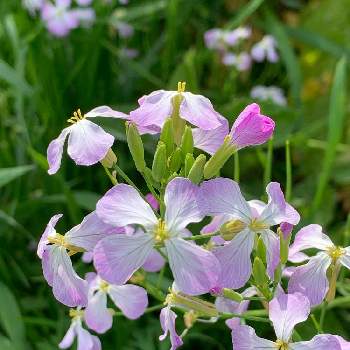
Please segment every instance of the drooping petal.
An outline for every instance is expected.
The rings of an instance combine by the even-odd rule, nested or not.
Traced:
[[[269,230],[265,230],[261,233],[261,237],[265,245],[266,249],[266,253],[267,271],[268,275],[273,279],[274,274],[275,270],[279,264],[280,262],[280,240],[279,238],[273,231]]]
[[[340,343],[336,336],[331,335],[327,334],[322,334],[316,336],[309,341],[305,341],[293,343],[289,344],[289,348],[292,350],[344,350],[347,348],[342,348]]]
[[[148,234],[142,233],[131,236],[123,235],[116,235],[104,238],[98,242],[94,249],[94,265],[99,275],[105,280],[111,283],[119,285],[124,283],[131,277],[134,272],[142,266],[151,252],[154,244],[152,237]]]
[[[197,194],[199,190],[199,187],[192,183],[189,179],[177,177],[168,183],[165,191],[164,202],[166,207],[165,216],[165,220],[166,226],[170,233],[177,234],[183,230],[190,223],[202,221],[203,216],[197,204]]]
[[[132,319],[136,319],[140,317],[145,311],[148,305],[148,300],[147,293],[144,288],[135,285],[129,284],[124,285],[120,286],[111,285],[108,292],[109,295],[115,304],[123,313],[126,317]]]
[[[173,238],[165,241],[165,244],[169,260],[169,264],[173,274],[175,282],[179,289],[183,292],[190,295],[197,295],[207,293],[209,290],[217,285],[217,281],[220,270],[220,265],[216,258],[212,253],[193,243],[191,243],[180,238]]]
[[[194,145],[195,147],[204,151],[211,155],[213,155],[224,142],[224,138],[228,135],[229,131],[229,124],[226,118],[220,116],[219,120],[220,120],[221,125],[215,129],[209,130],[204,130],[199,128],[195,128],[192,130]]]
[[[275,182],[271,182],[266,186],[266,191],[269,197],[267,205],[261,214],[259,219],[267,224],[271,226],[279,224],[283,222],[287,222],[294,225],[298,224],[300,220],[300,216],[298,212],[290,205],[286,202],[282,191],[279,183]]]
[[[180,106],[180,116],[187,121],[203,130],[212,130],[217,128],[221,126],[220,114],[215,111],[209,99],[201,95],[192,94],[191,92],[182,92],[183,99]]]
[[[149,228],[157,224],[157,219],[152,209],[148,203],[143,200],[137,190],[128,185],[122,184],[118,184],[108,191],[97,203],[96,208],[97,215],[106,223],[111,225],[123,227],[132,224],[138,224]]]
[[[307,297],[299,293],[291,294],[287,294],[281,293],[269,303],[269,317],[273,324],[277,338],[284,341],[288,343],[290,339],[293,332],[294,327],[299,323],[304,322],[308,318],[310,311],[310,303]]]
[[[56,173],[60,167],[62,157],[63,149],[66,138],[72,130],[70,126],[67,128],[63,129],[59,136],[55,139],[51,141],[48,147],[47,152],[47,158],[49,165],[49,169],[47,173],[51,175]]]
[[[85,321],[89,328],[99,333],[104,333],[112,327],[113,319],[111,312],[107,308],[107,294],[103,291],[99,290],[89,298],[88,304],[84,312]]]
[[[323,233],[320,225],[315,224],[311,224],[304,227],[297,232],[293,243],[290,247],[290,253],[292,257],[296,253],[306,249],[312,248],[316,248],[322,250],[326,250],[334,245],[328,236]]]
[[[169,332],[171,344],[171,349],[169,350],[175,350],[182,345],[183,345],[183,342],[181,338],[176,332],[175,325],[175,321],[177,317],[177,315],[169,308],[171,307],[166,307],[161,310],[160,317],[160,321],[162,329],[165,333],[160,336],[159,337],[159,341],[163,341],[167,336]]]
[[[127,114],[114,110],[108,106],[98,106],[91,110],[87,113],[85,115],[86,118],[103,117],[108,117],[112,118],[125,119],[127,120],[129,117]]]
[[[75,162],[78,165],[90,166],[102,160],[106,155],[108,151],[112,146],[114,141],[114,137],[106,132],[98,125],[86,119],[83,119],[71,126],[71,132],[68,141],[68,147],[67,151],[69,155]]]
[[[251,217],[251,211],[249,206],[241,194],[238,184],[234,181],[226,178],[218,178],[203,182],[200,188],[198,199],[198,205],[205,215],[214,215],[227,214],[240,219],[248,224]]]
[[[73,343],[76,335],[75,332],[76,327],[76,323],[74,322],[72,322],[69,328],[61,342],[58,345],[60,349],[66,349],[72,346]]]
[[[231,242],[224,246],[215,249],[214,253],[220,263],[221,269],[221,273],[219,281],[221,287],[236,289],[243,287],[251,276],[252,269],[250,256],[253,249],[255,234],[246,229],[236,235]]]
[[[256,335],[255,331],[252,327],[244,325],[239,325],[235,327],[231,334],[232,336],[232,342],[234,350],[276,350],[277,348],[276,344],[269,340],[261,338]]]
[[[343,255],[339,258],[339,262],[345,267],[348,269],[350,269],[350,247],[346,247],[345,249],[344,247],[345,254]]]
[[[272,136],[274,129],[275,125],[274,121],[270,118],[264,115],[260,114],[260,105],[254,103],[247,106],[240,114],[234,123],[230,132],[233,144],[239,149],[249,146],[262,144],[268,140]]]
[[[101,350],[101,344],[98,338],[97,337],[92,335],[86,330],[80,326],[81,327],[77,327],[77,350]]]
[[[88,251],[92,251],[98,241],[114,232],[114,227],[102,221],[97,215],[95,211],[87,215],[80,224],[74,227],[65,235],[66,241],[75,246],[83,248]]]
[[[48,243],[48,237],[53,236],[56,234],[55,226],[59,220],[63,215],[64,214],[58,214],[51,217],[51,218],[45,229],[45,230],[40,239],[37,250],[37,254],[41,260],[41,258],[46,246]]]
[[[327,273],[327,270],[331,263],[331,258],[327,254],[323,253],[319,253],[310,259],[307,264],[303,265],[297,267],[291,276],[289,282],[288,289],[289,293],[299,292],[307,296],[310,301],[311,306],[314,306],[320,304],[324,298],[328,290],[329,285],[326,273]]]
[[[142,266],[143,269],[148,272],[157,272],[161,270],[165,264],[165,261],[161,254],[155,249],[152,249],[151,253],[150,253],[145,262]]]

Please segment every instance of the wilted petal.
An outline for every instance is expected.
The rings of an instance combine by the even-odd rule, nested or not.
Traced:
[[[173,238],[165,241],[165,245],[167,250],[170,267],[173,273],[175,282],[179,289],[183,292],[190,295],[197,295],[207,293],[209,290],[217,285],[217,281],[220,270],[220,264],[212,253],[193,243],[191,243],[180,238]]]
[[[171,307],[166,307],[161,310],[160,317],[160,321],[162,329],[165,333],[163,335],[159,336],[159,341],[163,341],[167,336],[169,332],[171,344],[171,349],[169,350],[175,350],[183,344],[183,342],[181,338],[176,332],[175,325],[175,321],[177,317],[177,315],[169,308]]]
[[[108,191],[97,203],[96,208],[97,215],[105,222],[111,225],[123,227],[132,224],[137,224],[142,225],[145,227],[152,227],[158,223],[157,219],[150,205],[142,199],[138,191],[129,185],[122,184],[118,184]]]
[[[71,131],[68,142],[68,149],[67,151],[70,157],[74,160],[77,165],[81,165],[90,166],[102,160],[112,146],[114,141],[114,137],[106,132],[98,125],[86,119],[83,119],[71,126]]]
[[[311,339],[313,340],[300,342],[289,344],[289,348],[292,350],[344,350],[347,348],[342,348],[336,336],[331,335],[327,334],[321,334],[323,335],[318,335]]]
[[[172,233],[176,234],[183,230],[190,223],[201,221],[203,217],[197,204],[197,194],[200,188],[194,184],[188,179],[178,177],[169,182],[165,190],[164,201],[166,207],[165,216],[165,221],[167,229]]]
[[[148,272],[157,272],[161,270],[165,264],[165,261],[161,254],[155,249],[152,249],[151,253],[150,253],[145,262],[142,266],[143,269]]]
[[[299,293],[291,294],[287,294],[281,293],[269,303],[269,317],[273,324],[277,338],[282,340],[286,342],[289,342],[295,326],[299,323],[304,322],[308,318],[310,311],[310,303],[307,297]]]
[[[239,325],[235,327],[231,334],[232,336],[232,342],[234,350],[276,350],[277,348],[275,343],[269,340],[261,338],[256,335],[255,331],[252,327],[244,325]]]
[[[320,304],[324,298],[328,290],[329,285],[328,280],[326,274],[327,270],[331,263],[331,258],[327,254],[323,253],[318,253],[317,255],[311,258],[307,264],[303,265],[297,267],[294,272],[291,276],[289,282],[288,289],[289,293],[299,292],[307,296],[310,301],[311,306],[314,306]]]
[[[142,266],[153,248],[154,242],[151,236],[143,233],[144,234],[136,234],[132,236],[122,235],[117,235],[105,238],[99,241],[95,247],[94,252],[94,265],[99,275],[105,280],[111,283],[119,285],[124,283],[131,277],[134,272]]]
[[[221,126],[220,114],[215,111],[209,99],[201,95],[192,94],[191,92],[182,92],[183,99],[180,106],[180,116],[186,120],[190,123],[204,130],[210,130],[215,129]]]
[[[62,157],[63,149],[66,138],[72,130],[72,129],[73,128],[70,127],[63,129],[59,136],[55,139],[51,141],[48,147],[47,152],[47,158],[49,165],[49,169],[47,173],[51,175],[56,173],[60,167]]]
[[[107,117],[121,119],[128,119],[129,117],[127,114],[117,111],[114,110],[108,106],[98,106],[91,110],[87,113],[85,115],[86,118],[103,117]]]
[[[220,262],[221,268],[221,273],[219,281],[221,287],[236,289],[243,287],[251,276],[251,271],[252,269],[250,256],[253,249],[255,235],[246,229],[237,234],[230,243],[224,246],[216,248],[213,252]]]
[[[65,349],[69,348],[73,344],[76,334],[75,335],[76,323],[74,322],[72,322],[69,328],[61,342],[58,345],[60,349]]]
[[[280,240],[279,238],[273,231],[269,230],[264,230],[261,235],[261,237],[265,245],[266,249],[267,271],[268,275],[273,279],[274,274],[275,270],[279,264],[280,262]]]
[[[148,305],[148,300],[147,293],[144,288],[135,285],[129,284],[124,285],[120,286],[111,285],[108,292],[109,295],[115,304],[123,313],[127,317],[131,319],[136,319],[140,317],[145,311]]]
[[[203,182],[200,188],[198,199],[198,204],[204,215],[214,215],[227,214],[240,219],[246,223],[250,223],[251,213],[250,207],[241,194],[238,184],[234,181],[226,178],[218,178]]]

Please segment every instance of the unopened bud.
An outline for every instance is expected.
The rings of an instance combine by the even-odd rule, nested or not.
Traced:
[[[188,153],[185,158],[185,164],[184,171],[184,175],[187,177],[194,163],[194,158],[192,154]]]
[[[104,167],[108,168],[112,168],[117,162],[117,157],[116,155],[111,148],[110,148],[105,156],[101,161],[101,163]]]
[[[198,156],[195,161],[189,172],[188,177],[193,183],[198,184],[199,184],[203,177],[204,165],[205,167],[206,160],[206,156],[203,154],[202,154]]]
[[[260,237],[259,237],[256,242],[256,254],[261,260],[264,264],[266,261],[266,248],[263,239]]]
[[[243,296],[240,294],[231,289],[225,288],[223,290],[223,296],[228,299],[232,300],[236,302],[241,302],[243,300]]]
[[[128,146],[134,161],[136,167],[139,172],[144,172],[146,165],[144,157],[144,149],[142,140],[137,129],[136,125],[132,123],[129,123],[127,127],[127,140]]]
[[[224,240],[229,241],[231,240],[240,232],[246,227],[245,223],[239,220],[232,220],[227,222],[220,227],[220,235]]]
[[[152,167],[152,175],[155,180],[159,182],[167,176],[167,163],[166,148],[165,144],[161,141],[159,141],[154,157]]]
[[[162,128],[160,136],[160,141],[162,141],[166,146],[167,154],[169,157],[172,153],[174,149],[174,143],[173,124],[173,120],[170,118],[168,118],[165,122]]]
[[[187,126],[186,125],[182,138],[181,143],[181,147],[182,153],[184,157],[188,154],[192,154],[193,152],[193,145],[194,143],[193,138],[192,131],[191,127]]]
[[[172,155],[170,156],[169,165],[169,169],[171,173],[176,172],[180,169],[182,162],[182,153],[180,147],[176,148]]]
[[[253,265],[253,276],[258,286],[264,286],[268,285],[269,281],[269,279],[266,273],[266,268],[262,261],[259,257],[255,257]]]
[[[183,135],[186,124],[185,120],[181,118],[180,113],[180,107],[183,97],[181,93],[182,91],[181,92],[174,96],[172,100],[173,107],[173,111],[171,117],[173,121],[173,132],[174,138],[176,145],[180,145],[181,143],[182,135]]]
[[[280,241],[280,260],[281,264],[285,265],[286,264],[288,260],[289,250],[289,246],[291,237],[290,235],[286,237],[280,227],[279,229],[278,227],[277,231]]]

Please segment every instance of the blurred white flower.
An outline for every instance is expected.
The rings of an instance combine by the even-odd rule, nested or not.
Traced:
[[[258,62],[261,62],[265,60],[265,59],[270,62],[273,63],[277,62],[279,60],[279,56],[277,52],[277,45],[276,41],[273,36],[269,35],[265,35],[261,41],[257,43],[252,47],[251,54],[254,60]]]
[[[249,54],[245,52],[242,52],[238,54],[230,53],[226,53],[222,58],[222,62],[224,65],[231,66],[235,66],[238,71],[244,71],[248,70],[251,66],[251,58]]]
[[[262,100],[264,101],[269,100],[276,104],[276,105],[285,106],[287,103],[287,101],[283,91],[281,88],[274,86],[267,87],[267,86],[258,85],[258,86],[253,87],[250,93],[250,96],[254,99]]]

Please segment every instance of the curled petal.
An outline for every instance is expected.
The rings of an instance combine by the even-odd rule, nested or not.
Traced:
[[[96,107],[85,114],[86,119],[87,118],[102,117],[106,117],[122,119],[128,119],[129,117],[128,115],[118,111],[113,110],[113,109],[108,106],[98,106],[100,107]]]
[[[183,342],[181,338],[176,332],[175,325],[175,321],[177,317],[177,315],[169,308],[171,307],[166,307],[161,310],[160,317],[160,321],[162,329],[165,333],[163,335],[159,336],[159,341],[163,341],[167,336],[169,332],[171,344],[171,349],[169,350],[175,350],[183,344]]]
[[[76,323],[72,322],[69,328],[61,342],[58,345],[60,349],[66,349],[72,346],[73,342],[74,342],[75,336]]]

